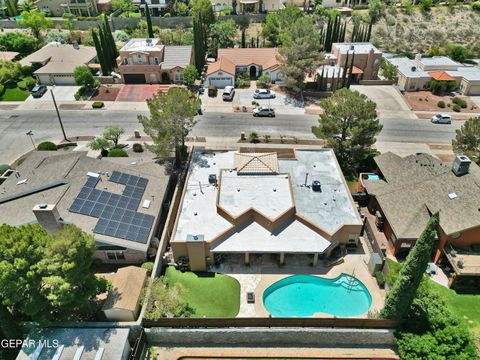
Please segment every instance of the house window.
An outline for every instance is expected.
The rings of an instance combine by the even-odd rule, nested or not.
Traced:
[[[107,256],[108,260],[116,261],[120,261],[125,260],[125,256],[123,252],[121,251],[116,251],[112,252],[107,252]]]
[[[139,63],[143,63],[143,56],[139,54],[137,56],[137,62]]]
[[[128,58],[124,58],[123,60],[123,64],[126,65],[128,65]]]
[[[183,72],[177,72],[175,75],[175,81],[179,82],[182,81],[183,81]]]
[[[159,65],[159,61],[158,57],[155,57],[154,60],[155,65]]]

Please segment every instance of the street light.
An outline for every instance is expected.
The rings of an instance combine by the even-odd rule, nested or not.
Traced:
[[[31,141],[35,151],[36,150],[37,150],[35,143],[33,139],[33,135],[34,135],[32,130],[30,130],[25,134],[28,136],[29,136]]]
[[[60,115],[59,111],[53,91],[54,85],[50,87],[49,88],[53,101],[57,115],[61,128],[63,135],[64,140],[68,142],[69,141],[66,136],[64,128]]]

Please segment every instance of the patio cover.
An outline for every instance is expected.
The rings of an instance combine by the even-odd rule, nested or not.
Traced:
[[[251,222],[237,229],[237,231],[219,243],[214,245],[211,249],[211,253],[301,253],[305,254],[322,253],[332,244],[327,239],[296,220],[290,220],[285,223],[272,232],[269,231],[256,222]]]
[[[431,72],[428,72],[428,73],[434,80],[441,81],[455,81],[456,79],[448,74],[447,72],[443,71],[435,71]]]

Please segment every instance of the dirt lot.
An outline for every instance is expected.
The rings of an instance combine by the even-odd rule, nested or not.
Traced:
[[[454,97],[452,96],[443,96],[435,95],[430,92],[426,91],[420,91],[418,92],[406,92],[404,95],[404,99],[414,111],[423,111],[452,112],[453,105],[452,101]],[[461,110],[462,113],[475,113],[480,111],[477,105],[467,97],[463,96],[458,96],[467,102],[467,108]],[[446,105],[446,108],[441,108],[437,105],[439,101],[444,101]]]

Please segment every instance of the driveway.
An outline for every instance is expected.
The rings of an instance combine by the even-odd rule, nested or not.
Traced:
[[[116,98],[116,101],[127,102],[140,102],[145,101],[150,98],[155,94],[160,91],[168,91],[170,85],[166,84],[159,84],[151,85],[140,84],[136,85],[125,85],[121,87]]]
[[[376,86],[355,85],[350,88],[356,90],[365,95],[377,104],[377,110],[381,117],[390,118],[390,117],[394,118],[398,117],[415,119],[416,117],[404,100],[402,94],[393,86],[388,85]]]
[[[57,102],[68,101],[76,101],[74,96],[80,87],[78,86],[54,86],[53,91],[54,95]],[[52,98],[49,89],[41,98],[34,98],[30,95],[24,102],[52,102]]]
[[[281,93],[276,92],[276,98],[272,99],[253,99],[253,93],[255,89],[251,87],[246,89],[235,89],[235,95],[233,101],[227,102],[222,99],[223,90],[219,89],[217,97],[208,97],[207,92],[201,97],[202,101],[202,104],[207,112],[232,112],[234,106],[244,107],[252,107],[252,101],[256,101],[261,106],[269,106],[273,108],[277,114],[290,115],[301,115],[305,114],[305,109],[301,103]]]

